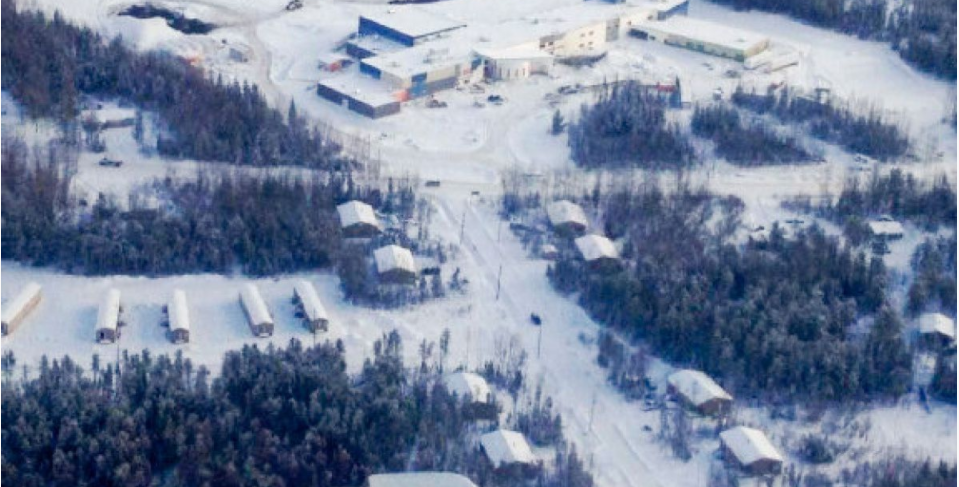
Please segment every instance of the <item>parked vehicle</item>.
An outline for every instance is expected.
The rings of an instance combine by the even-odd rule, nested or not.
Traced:
[[[123,161],[115,159],[111,159],[104,157],[97,163],[103,167],[113,167],[117,168],[122,167]]]

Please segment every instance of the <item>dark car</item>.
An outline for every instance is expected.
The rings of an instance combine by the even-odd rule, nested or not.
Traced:
[[[539,326],[542,324],[542,320],[540,316],[539,315],[535,313],[531,313],[530,318],[530,320],[534,325]]]

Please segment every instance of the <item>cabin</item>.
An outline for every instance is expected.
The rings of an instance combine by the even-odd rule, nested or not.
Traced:
[[[411,284],[415,283],[417,275],[417,268],[415,260],[410,250],[396,245],[388,245],[374,251],[374,258],[380,281],[384,283],[407,284]]]
[[[369,476],[364,484],[365,487],[476,487],[474,483],[468,478],[460,474],[445,472],[406,472],[402,473],[378,474]]]
[[[667,378],[668,392],[678,399],[685,406],[705,415],[714,416],[723,416],[729,411],[733,398],[711,378],[701,371],[685,369],[674,373]]]
[[[918,322],[919,339],[923,344],[934,346],[947,346],[955,340],[956,336],[956,329],[954,321],[947,316],[941,313],[924,313],[919,317]]]
[[[168,328],[168,336],[172,343],[176,344],[189,343],[190,327],[188,307],[185,292],[179,289],[174,290],[171,298],[164,310],[166,314],[166,321]]]
[[[483,453],[496,469],[517,465],[528,466],[536,464],[536,458],[523,435],[518,432],[500,429],[480,436],[480,445]]]
[[[892,240],[901,239],[904,235],[904,228],[900,223],[890,218],[880,218],[880,219],[869,221],[868,226],[873,237],[880,240]]]
[[[611,270],[619,267],[619,253],[612,241],[604,236],[593,234],[576,238],[574,242],[580,254],[589,267],[595,270]]]
[[[40,285],[34,282],[30,282],[14,298],[4,304],[2,312],[2,335],[5,336],[17,329],[23,322],[36,308],[39,304],[42,298],[42,294]]]
[[[296,310],[297,317],[302,318],[305,327],[312,332],[323,331],[328,330],[329,318],[326,310],[319,298],[318,294],[312,283],[305,280],[298,280],[294,285],[292,302]]]
[[[456,372],[445,375],[443,379],[444,384],[449,392],[463,398],[468,398],[473,402],[478,402],[487,403],[491,402],[493,397],[490,387],[484,378],[477,374],[469,372]]]
[[[253,334],[258,337],[268,337],[272,335],[274,330],[274,322],[265,303],[262,298],[258,289],[254,284],[249,283],[244,286],[239,295],[239,300]]]
[[[567,200],[562,200],[551,203],[547,208],[547,216],[550,224],[556,233],[565,236],[576,236],[581,235],[588,228],[588,219],[582,207]]]
[[[99,309],[95,332],[96,336],[96,341],[100,343],[112,343],[119,339],[121,334],[120,327],[124,325],[121,319],[122,309],[120,291],[114,288],[110,288],[104,297]]]
[[[783,457],[770,442],[762,431],[755,429],[741,426],[737,426],[720,433],[721,451],[728,464],[750,475],[778,475],[782,472]]]
[[[345,238],[370,238],[380,233],[381,229],[378,221],[372,206],[357,200],[353,200],[337,206],[337,212],[340,220],[341,230]]]

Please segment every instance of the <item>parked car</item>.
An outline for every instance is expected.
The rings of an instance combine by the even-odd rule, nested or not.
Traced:
[[[111,159],[104,157],[97,163],[101,166],[106,167],[113,167],[117,168],[122,167],[123,161],[115,159]]]
[[[540,326],[542,324],[542,320],[540,316],[539,315],[535,313],[531,313],[530,318],[531,323],[536,326]]]

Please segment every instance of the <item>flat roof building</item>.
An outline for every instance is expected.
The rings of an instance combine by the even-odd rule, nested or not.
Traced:
[[[12,332],[19,327],[26,318],[39,304],[42,298],[41,286],[35,282],[31,282],[26,285],[15,297],[3,305],[2,316],[2,335],[6,336],[7,334]]]
[[[465,24],[456,21],[447,17],[414,6],[400,7],[393,6],[385,11],[359,16],[358,34],[362,36],[379,36],[407,46],[412,46],[437,37],[444,33],[465,27]]]
[[[663,20],[636,23],[632,28],[631,34],[638,38],[658,41],[666,44],[689,49],[695,51],[741,61],[767,50],[770,41],[767,36],[707,21],[680,16],[673,16]]]
[[[771,443],[763,432],[759,430],[742,426],[738,426],[727,430],[720,433],[721,448],[727,461],[745,472],[756,475],[779,474],[782,469],[783,457]]]

